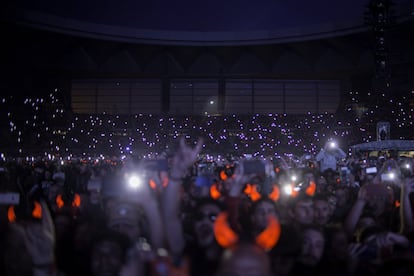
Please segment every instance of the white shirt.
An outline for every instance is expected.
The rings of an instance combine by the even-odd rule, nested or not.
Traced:
[[[317,154],[316,159],[320,164],[320,171],[323,172],[328,169],[331,169],[335,171],[337,168],[337,161],[342,159],[346,157],[346,155],[341,149],[337,148],[338,149],[327,151],[323,149]]]

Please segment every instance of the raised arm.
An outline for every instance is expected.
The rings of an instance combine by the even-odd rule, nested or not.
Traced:
[[[346,153],[340,148],[338,147],[336,150],[336,154],[338,159],[344,159],[346,157]]]
[[[47,206],[42,200],[41,205],[42,212],[41,223],[32,223],[24,228],[24,240],[26,248],[32,259],[33,267],[33,276],[53,276],[57,275],[57,271],[55,261],[54,249],[55,245],[55,231],[53,221]]]
[[[362,186],[359,191],[357,200],[354,203],[345,220],[344,226],[345,230],[347,232],[349,239],[353,236],[356,226],[361,216],[368,199],[368,196],[367,191],[365,186]]]
[[[179,256],[183,251],[185,244],[182,228],[181,220],[179,216],[180,211],[179,207],[180,197],[180,191],[183,177],[184,177],[189,167],[193,165],[196,160],[198,155],[202,148],[203,143],[202,138],[198,140],[197,145],[193,148],[186,145],[184,139],[180,139],[180,147],[173,157],[172,164],[169,175],[169,183],[162,195],[162,213],[165,229],[169,229],[165,233],[170,252],[174,256]]]
[[[401,203],[400,208],[401,224],[400,233],[405,234],[409,233],[413,231],[414,231],[414,223],[413,212],[411,204],[409,195],[414,191],[414,178],[406,178],[402,183],[401,196],[401,200],[400,198]]]

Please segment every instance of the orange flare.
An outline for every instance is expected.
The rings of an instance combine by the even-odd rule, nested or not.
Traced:
[[[256,244],[260,246],[262,248],[267,251],[271,250],[277,243],[280,237],[281,231],[281,227],[279,221],[274,217],[269,216],[268,220],[268,224],[265,230],[262,231],[256,238]]]
[[[64,202],[62,198],[62,196],[60,193],[56,198],[56,202],[57,206],[59,209],[63,207],[64,206]]]
[[[151,188],[151,189],[155,190],[157,187],[156,182],[152,179],[149,180],[149,184]]]
[[[80,207],[81,203],[81,199],[80,195],[76,193],[74,196],[74,198],[72,202],[72,206],[75,207]]]
[[[32,217],[34,218],[41,219],[42,217],[42,208],[39,202],[35,201],[34,204],[34,208],[32,212]]]
[[[216,220],[214,224],[214,233],[216,240],[221,247],[227,248],[237,243],[239,238],[237,234],[231,229],[227,222],[228,214],[225,212],[223,212],[218,215]]]
[[[272,191],[269,195],[268,197],[274,201],[278,201],[278,200],[280,196],[280,191],[278,186],[277,185],[273,185],[273,187]]]
[[[14,210],[14,206],[10,206],[8,209],[8,214],[7,212],[8,217],[8,221],[11,222],[15,222],[16,220],[16,216]]]
[[[216,200],[221,197],[221,193],[218,188],[216,183],[214,183],[210,188],[210,195],[212,199]]]
[[[250,195],[250,197],[252,201],[256,201],[260,199],[261,198],[261,194],[257,191],[257,185],[254,185],[252,189],[252,191]]]
[[[306,190],[306,194],[309,196],[313,196],[315,194],[316,188],[316,183],[312,181],[311,183],[310,181],[310,185],[309,185]]]
[[[224,181],[228,179],[228,177],[223,169],[222,171],[221,169],[220,174],[220,179]]]

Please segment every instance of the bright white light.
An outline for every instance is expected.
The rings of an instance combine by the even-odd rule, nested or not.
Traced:
[[[213,105],[214,103],[214,101],[212,99],[210,102],[210,105]]]
[[[292,189],[291,185],[285,185],[283,188],[284,193],[288,195],[291,195],[292,193]]]
[[[406,163],[408,164],[405,164],[405,168],[408,169],[410,169],[410,164]]]
[[[291,178],[291,179],[293,182],[297,181],[297,176],[296,175],[292,175]]]
[[[390,174],[389,172],[389,178],[391,179],[395,179],[395,173],[391,172]]]
[[[142,179],[135,175],[131,175],[128,179],[128,183],[129,187],[136,189],[140,187],[142,183]]]
[[[336,147],[336,143],[334,142],[330,142],[330,146],[331,148],[335,148]]]

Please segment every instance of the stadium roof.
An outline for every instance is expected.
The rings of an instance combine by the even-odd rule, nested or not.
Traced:
[[[8,2],[4,7],[2,16],[7,20],[34,27],[69,34],[110,40],[153,44],[196,45],[245,45],[302,41],[337,36],[365,30],[364,17],[369,0],[337,0],[333,1],[319,0],[310,1],[304,0],[277,1],[273,0],[226,0],[193,1],[189,0],[172,1],[164,0],[143,1],[135,0],[109,1],[86,0],[59,1],[47,0],[40,1],[18,0],[7,0]],[[413,17],[414,2],[407,0],[393,0],[393,13],[398,19]]]

